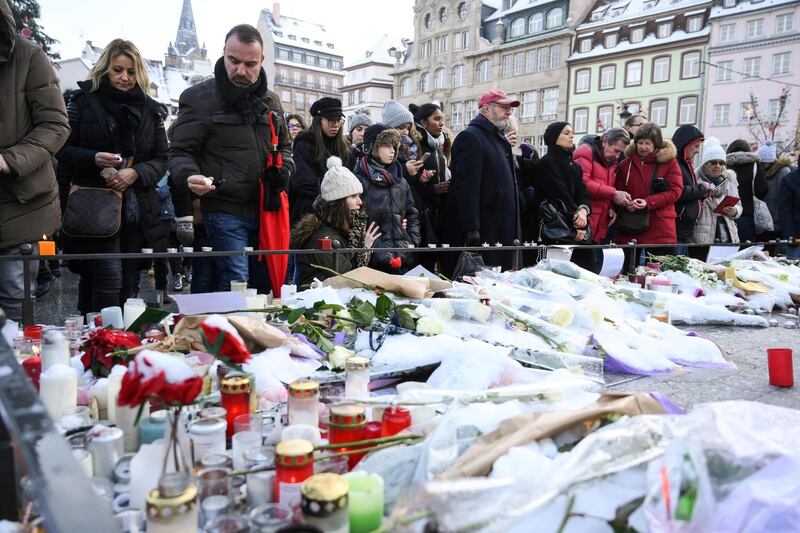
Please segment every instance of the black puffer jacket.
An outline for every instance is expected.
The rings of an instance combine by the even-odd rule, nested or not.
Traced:
[[[753,216],[753,196],[763,200],[767,197],[769,189],[762,166],[760,163],[760,157],[755,152],[731,152],[726,155],[727,169],[735,171],[739,185],[739,193],[743,210],[742,216]]]
[[[139,175],[129,190],[133,190],[139,205],[141,229],[148,244],[156,251],[165,251],[168,245],[168,229],[160,218],[160,205],[155,189],[166,170],[168,146],[163,122],[166,112],[162,106],[147,96],[143,106],[122,106],[131,116],[131,121],[138,124],[133,133],[133,167]],[[78,82],[81,91],[72,97],[67,109],[72,133],[57,156],[60,172],[69,177],[72,184],[84,186],[108,188],[94,159],[96,152],[121,153],[113,132],[116,127],[97,92],[90,92],[92,81]],[[116,249],[117,236],[107,239],[78,240],[65,238],[65,249],[75,252],[84,251],[112,251]]]
[[[216,190],[202,196],[201,208],[205,211],[226,213],[255,220],[259,212],[259,184],[271,139],[268,112],[258,116],[254,123],[249,124],[238,107],[226,102],[221,95],[221,89],[228,80],[220,78],[226,74],[218,68],[220,59],[215,70],[215,77],[188,88],[180,96],[180,110],[174,126],[169,153],[169,167],[175,184],[185,188],[187,177],[197,174],[214,177]],[[289,174],[294,170],[291,143],[279,98],[272,92],[264,88],[259,98],[273,115],[278,138],[278,149],[282,155],[283,166]]]
[[[374,222],[380,229],[381,236],[373,245],[374,251],[370,265],[374,268],[391,273],[405,272],[414,265],[414,255],[409,252],[388,252],[379,250],[384,248],[416,246],[420,245],[420,228],[418,214],[408,182],[402,176],[402,164],[397,161],[386,167],[381,166],[369,157],[364,157],[357,163],[355,173],[362,183],[364,190],[364,203],[370,223]],[[407,219],[407,229],[402,228],[402,219]],[[400,257],[401,265],[397,268],[397,261],[396,257]]]
[[[685,149],[692,141],[704,139],[701,131],[692,125],[684,125],[679,127],[673,135],[672,140],[677,150],[677,160],[683,177],[683,191],[675,206],[678,215],[676,221],[677,238],[681,241],[691,242],[695,226],[700,214],[703,198],[705,198],[707,189],[699,183],[692,162],[686,160]]]
[[[314,133],[308,129],[303,131],[295,138],[293,148],[293,156],[295,167],[294,171],[289,181],[288,191],[290,204],[290,220],[293,227],[305,215],[313,212],[313,204],[320,192],[320,185],[327,169],[324,165],[320,166],[314,159],[314,154],[316,145]],[[327,140],[329,154],[342,158],[342,164],[347,168],[353,168],[354,161],[350,158],[350,154],[338,154],[334,152],[334,137]]]

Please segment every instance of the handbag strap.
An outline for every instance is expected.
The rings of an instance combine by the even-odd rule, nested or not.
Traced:
[[[631,169],[631,168],[633,164],[633,160],[631,159],[629,159],[629,163],[626,177],[625,182],[626,190],[628,185]]]

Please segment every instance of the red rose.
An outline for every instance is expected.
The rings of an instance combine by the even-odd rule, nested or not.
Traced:
[[[402,265],[402,258],[399,256],[395,256],[397,257],[393,257],[389,260],[389,264],[392,268],[396,269],[400,269]]]
[[[152,396],[156,396],[169,405],[190,405],[201,392],[203,381],[182,358],[158,352],[148,350],[144,350],[137,354],[128,371],[123,377],[117,405],[124,406],[138,406]]]
[[[235,329],[226,319],[220,315],[211,315],[200,324],[206,338],[207,344],[213,355],[226,359],[230,363],[236,365],[240,365],[249,361],[252,357],[244,342]]]

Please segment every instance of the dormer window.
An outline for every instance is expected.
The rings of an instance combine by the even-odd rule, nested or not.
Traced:
[[[604,47],[608,49],[613,48],[617,43],[617,34],[615,33],[611,33],[606,35],[605,34],[604,43]]]
[[[592,39],[590,38],[580,39],[580,52],[587,52],[591,51],[592,47]]]
[[[666,38],[671,36],[672,32],[672,22],[670,21],[668,22],[663,22],[658,24],[657,33],[658,38]]]
[[[645,31],[645,27],[638,27],[631,30],[630,39],[630,43],[638,43],[644,40]]]
[[[723,0],[723,7],[726,8],[731,8],[736,7],[736,0]]]
[[[691,33],[699,31],[702,29],[702,16],[694,16],[687,19],[687,33]]]
[[[295,40],[298,38],[294,35],[291,34],[288,36],[290,40]]]

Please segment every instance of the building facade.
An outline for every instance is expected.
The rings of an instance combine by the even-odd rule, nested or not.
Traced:
[[[797,133],[800,103],[800,4],[795,0],[716,0],[711,12],[711,40],[709,48],[709,74],[706,78],[706,134],[716,136],[725,146],[738,137],[759,145],[767,138],[772,138],[779,152],[791,146]]]
[[[523,102],[515,112],[519,123],[518,136],[519,140],[543,147],[542,135],[548,123],[566,117],[568,74],[564,63],[575,31],[571,24],[590,8],[590,0],[485,1],[475,0],[416,0],[415,5],[415,35],[413,44],[404,51],[394,73],[396,99],[405,104],[437,101],[443,106],[446,124],[456,133],[464,128],[477,112],[477,101],[482,93],[497,87]]]
[[[322,97],[329,96],[340,98],[344,78],[343,59],[327,32],[324,26],[295,18],[280,15],[280,3],[275,2],[272,9],[261,10],[257,27],[264,41],[264,65],[270,87],[280,98],[284,111],[288,114],[298,114],[308,119],[308,110],[313,102]]]
[[[397,50],[406,46],[408,41],[394,38],[388,34],[384,34],[371,45],[362,56],[344,67],[345,73],[345,83],[342,89],[342,98],[345,116],[350,117],[357,110],[367,110],[373,122],[380,122],[383,103],[388,100],[393,98],[393,82],[392,73],[396,59],[394,54]]]
[[[621,125],[630,113],[644,112],[650,120],[661,127],[665,137],[671,136],[679,125],[691,124],[703,129],[702,105],[704,98],[704,80],[708,70],[704,62],[710,31],[708,20],[711,4],[710,0],[617,0],[613,2],[598,4],[577,28],[574,45],[569,60],[569,119],[578,135],[601,133],[608,128]]]

